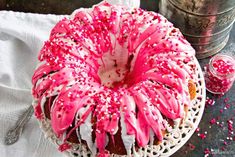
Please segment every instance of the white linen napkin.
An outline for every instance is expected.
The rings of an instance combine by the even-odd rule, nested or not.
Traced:
[[[0,157],[63,157],[62,153],[58,152],[57,148],[52,145],[49,141],[45,139],[34,116],[25,127],[24,131],[18,142],[13,145],[9,146],[4,145],[4,138],[7,131],[16,124],[15,123],[19,117],[32,103],[31,90],[31,78],[37,63],[37,56],[42,46],[44,41],[48,39],[50,31],[57,22],[65,16],[47,15],[6,11],[0,11]],[[130,7],[139,7],[139,0],[106,0],[113,4],[124,4]]]
[[[31,78],[37,62],[37,55],[45,40],[48,39],[50,31],[57,21],[64,16],[46,15],[14,12],[8,11],[0,11],[0,157],[60,157],[64,155],[60,154],[53,145],[45,139],[34,116],[26,126],[22,135],[18,142],[10,146],[4,146],[4,137],[8,129],[14,126],[16,121],[32,102],[31,91]]]

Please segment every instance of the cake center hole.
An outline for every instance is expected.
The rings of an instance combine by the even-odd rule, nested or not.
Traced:
[[[124,55],[125,54],[122,54],[118,56],[114,54],[114,56],[108,53],[104,55],[103,56],[101,61],[100,59],[100,67],[98,73],[99,77],[101,81],[101,84],[107,87],[112,88],[116,88],[125,86],[126,83],[125,82],[132,67],[132,61],[134,57],[134,55],[132,55],[128,56],[128,54]]]

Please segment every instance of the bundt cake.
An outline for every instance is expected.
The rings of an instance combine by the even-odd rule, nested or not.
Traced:
[[[82,145],[88,149],[93,156],[109,156],[109,154],[128,155],[136,154],[136,150],[147,145],[157,145],[174,125],[175,120],[183,120],[191,103],[196,94],[196,87],[194,81],[195,65],[192,61],[196,52],[185,39],[178,29],[173,26],[167,19],[157,13],[143,10],[139,8],[127,8],[123,6],[113,5],[103,2],[90,9],[78,9],[69,18],[65,18],[58,22],[51,32],[49,39],[45,43],[38,56],[40,62],[32,78],[35,115],[39,121],[48,120],[55,135],[62,142],[58,148],[62,151],[72,148],[73,143]]]

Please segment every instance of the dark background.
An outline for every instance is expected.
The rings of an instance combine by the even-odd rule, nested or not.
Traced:
[[[231,140],[227,139],[228,133],[227,120],[231,119],[235,122],[235,86],[233,85],[232,89],[222,97],[218,98],[207,92],[207,97],[216,100],[215,104],[206,108],[202,119],[199,126],[200,130],[199,132],[195,132],[191,139],[178,151],[172,157],[203,157],[205,149],[214,150],[213,157],[235,157],[235,134],[230,137],[234,138]],[[82,7],[90,7],[95,4],[101,1],[99,0],[0,0],[0,10],[10,10],[24,12],[28,12],[48,14],[70,14],[76,9]],[[157,11],[158,7],[158,0],[141,0],[141,8],[148,10]],[[235,29],[234,27],[231,33],[229,41],[227,45],[223,50],[224,52],[233,51],[232,54],[235,55]],[[200,63],[202,67],[209,62],[209,58],[201,60],[200,59]],[[216,118],[216,121],[220,123],[211,125],[209,121],[213,118]],[[197,134],[203,133],[207,132],[205,139],[201,139]],[[229,108],[225,109],[226,104],[230,104]],[[234,134],[235,132],[235,124],[233,124],[233,128]],[[227,98],[229,99],[227,103],[223,102]],[[223,113],[219,112],[223,109]],[[224,124],[221,127],[220,124]]]
[[[51,14],[70,14],[76,9],[82,7],[90,7],[95,4],[99,2],[101,2],[101,0],[0,0],[0,10],[8,10],[28,12],[38,13]],[[158,7],[158,0],[142,0],[141,3],[141,8],[143,8],[149,10],[154,10],[156,11]]]

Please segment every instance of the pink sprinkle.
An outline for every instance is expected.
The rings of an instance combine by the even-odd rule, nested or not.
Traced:
[[[202,139],[205,139],[206,137],[206,135],[202,133],[200,135],[199,133],[199,137]]]
[[[190,149],[190,150],[194,150],[195,149],[195,145],[194,145],[190,143],[188,145]]]
[[[225,106],[227,110],[228,109],[230,108],[230,104],[226,104]]]
[[[224,101],[226,104],[229,100],[229,98],[225,98]]]
[[[199,127],[194,131],[199,132],[200,130],[200,128]]]
[[[225,141],[224,140],[224,145],[228,146],[227,145],[229,144]]]
[[[42,120],[43,118],[42,110],[40,105],[38,105],[34,107],[34,113],[35,115],[38,120]]]
[[[218,125],[221,126],[219,127],[223,128],[223,124],[222,123]]]
[[[229,134],[232,134],[233,129],[234,131],[233,126],[233,121],[234,120],[231,119],[227,120],[228,127],[227,125],[228,129]]]
[[[225,147],[221,147],[221,150],[224,151],[226,150]]]
[[[210,120],[210,124],[212,125],[216,123],[216,119],[214,118]]]
[[[204,149],[204,153],[205,155],[210,154],[211,154],[211,152],[209,148],[205,148],[207,149]]]
[[[214,99],[210,99],[208,96],[206,99],[206,107],[211,106],[213,106],[215,104],[215,100]]]
[[[62,152],[71,148],[71,147],[72,146],[67,143],[63,143],[63,144],[59,146],[58,150]]]
[[[228,61],[220,59],[215,61],[214,60],[213,64],[212,64],[216,71],[221,72],[219,73],[226,74],[233,73],[234,71],[234,67],[232,63]]]
[[[110,155],[108,151],[105,151],[101,153],[98,153],[97,157],[109,157]]]

